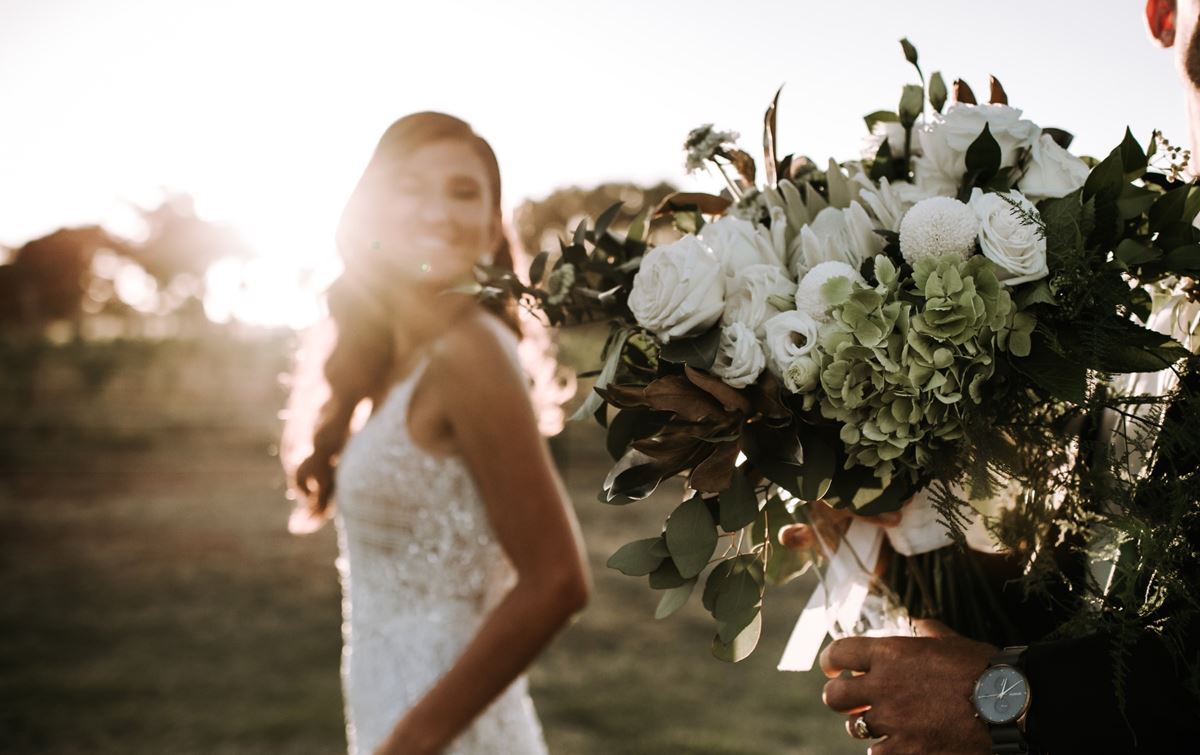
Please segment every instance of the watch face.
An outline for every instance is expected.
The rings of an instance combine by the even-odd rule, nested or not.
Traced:
[[[980,717],[989,724],[1006,724],[1015,721],[1025,712],[1029,702],[1029,693],[1028,684],[1022,673],[1012,666],[998,665],[990,668],[981,676],[976,685],[973,700]]]

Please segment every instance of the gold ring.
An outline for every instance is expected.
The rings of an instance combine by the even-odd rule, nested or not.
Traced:
[[[863,740],[875,738],[869,727],[864,715],[860,714],[851,720],[850,730],[851,736],[857,739]]]

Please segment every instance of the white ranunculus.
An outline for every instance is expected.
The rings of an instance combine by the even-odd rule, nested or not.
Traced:
[[[951,197],[935,196],[917,203],[905,216],[900,226],[900,247],[903,258],[911,265],[924,258],[952,254],[965,259],[973,255],[980,224],[979,220],[971,207]]]
[[[725,276],[719,261],[695,236],[689,235],[676,242],[652,249],[643,258],[628,299],[628,304],[638,323],[663,341],[703,333],[720,318],[725,303]]]
[[[1009,192],[1002,196],[996,193],[985,193],[977,188],[972,194],[970,205],[980,220],[979,240],[982,253],[997,266],[997,278],[1007,285],[1016,285],[1048,276],[1046,241],[1037,224],[1027,221],[1035,219],[1040,220],[1040,215],[1032,202],[1017,192]],[[1014,202],[1029,218],[1025,218],[1014,206]]]
[[[1025,196],[1035,201],[1048,198],[1061,198],[1081,188],[1087,180],[1090,170],[1086,163],[1060,146],[1048,134],[1043,134],[1033,144],[1028,166],[1019,183],[1019,189]]]
[[[719,346],[716,359],[712,367],[712,372],[733,388],[744,388],[754,383],[765,368],[766,358],[762,346],[753,330],[738,321],[722,328]]]
[[[810,354],[797,358],[783,370],[782,380],[786,389],[793,393],[805,393],[815,390],[819,384],[821,370],[817,361]]]
[[[783,250],[777,248],[771,232],[758,224],[736,217],[727,215],[703,227],[697,237],[719,260],[727,276],[733,278],[740,269],[757,264],[770,264],[780,267],[784,266]]]
[[[830,318],[828,312],[829,304],[823,292],[824,285],[834,278],[844,278],[850,283],[866,283],[859,271],[842,262],[828,261],[817,265],[802,278],[795,292],[796,309],[807,313],[819,322],[827,322]]]
[[[758,335],[762,335],[765,321],[780,311],[770,303],[770,297],[775,296],[790,301],[795,296],[796,286],[781,267],[768,264],[757,264],[741,269],[731,281],[727,281],[727,293],[722,320],[723,324],[741,323]]]
[[[828,261],[841,261],[857,269],[865,259],[872,258],[883,249],[883,240],[875,231],[876,226],[864,208],[854,200],[847,209],[826,208],[817,214],[812,223],[803,227],[799,235],[794,239],[791,260],[791,272],[798,279],[818,264]]]
[[[1019,150],[1033,145],[1040,135],[1040,128],[1031,121],[1021,119],[1022,111],[1005,105],[991,104],[978,105],[956,104],[941,116],[935,116],[931,123],[917,132],[923,155],[914,161],[914,171],[917,183],[932,195],[953,196],[957,193],[966,171],[965,159],[968,148],[979,137],[986,123],[1001,149],[1001,168],[1015,165]]]
[[[765,335],[768,366],[778,376],[782,378],[790,365],[801,357],[808,356],[818,344],[819,332],[819,323],[809,314],[797,311],[788,311],[777,315],[766,322]]]

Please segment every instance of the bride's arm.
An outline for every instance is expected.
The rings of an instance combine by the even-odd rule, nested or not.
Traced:
[[[472,317],[444,339],[426,377],[447,417],[458,447],[480,491],[497,538],[516,570],[517,583],[485,620],[454,666],[402,719],[377,755],[391,755],[439,752],[522,673],[572,615],[583,609],[589,594],[589,578],[577,523],[534,418],[524,377],[508,335],[490,316]]]

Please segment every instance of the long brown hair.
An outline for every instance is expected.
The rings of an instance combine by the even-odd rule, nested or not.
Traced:
[[[368,208],[386,170],[424,145],[445,140],[464,142],[478,154],[485,168],[498,218],[501,205],[501,182],[497,159],[489,144],[464,121],[443,113],[421,112],[400,118],[385,131],[341,215],[336,238],[338,251],[343,261],[343,272],[327,291],[328,310],[336,334],[322,369],[328,393],[314,424],[311,453],[295,469],[293,483],[295,491],[306,500],[311,515],[324,516],[333,495],[336,461],[350,434],[352,418],[361,402],[382,392],[394,367],[409,356],[397,351],[395,331],[396,314],[388,302],[394,300],[394,292],[380,288],[395,286],[395,277],[378,274],[385,261],[372,240]],[[512,250],[503,231],[492,256],[492,265],[512,270]],[[521,332],[514,309],[500,303],[489,308],[516,332]]]

